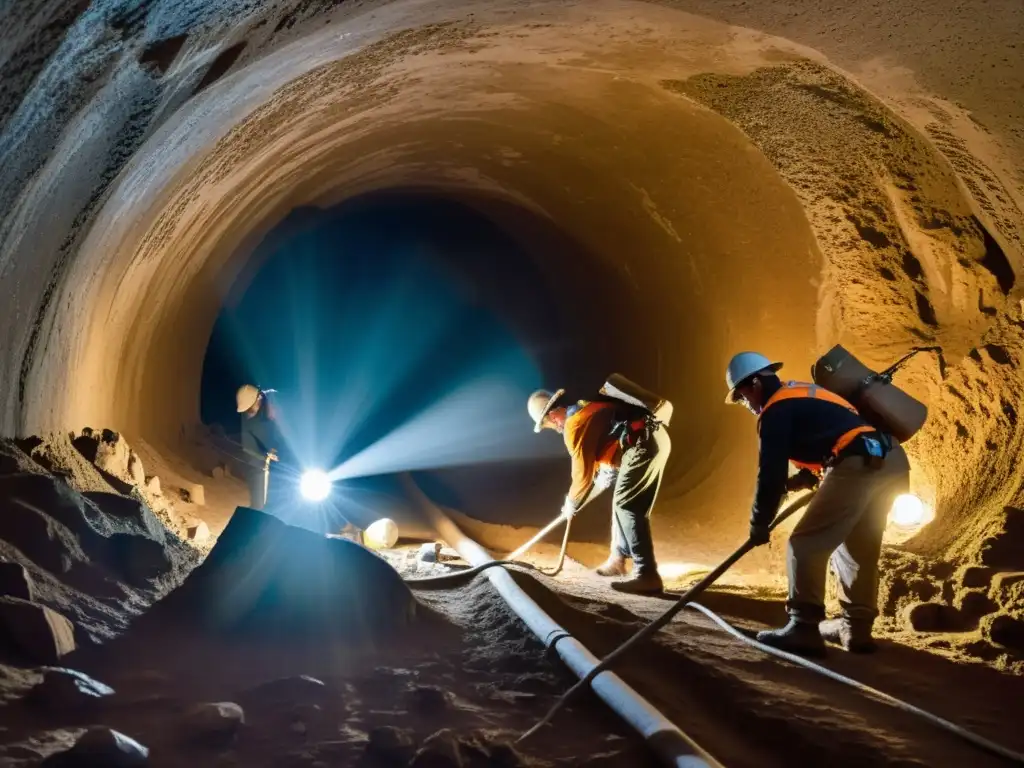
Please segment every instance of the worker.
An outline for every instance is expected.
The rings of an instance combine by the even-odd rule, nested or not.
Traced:
[[[281,441],[280,431],[277,424],[275,411],[269,397],[273,390],[263,390],[251,384],[245,384],[236,391],[236,408],[241,417],[241,442],[247,465],[247,477],[250,493],[250,508],[264,510],[267,500],[271,462],[278,461],[278,451]]]
[[[770,646],[804,655],[822,655],[826,640],[856,653],[873,651],[872,629],[877,613],[878,563],[888,512],[895,497],[909,490],[909,464],[906,454],[894,438],[871,427],[845,399],[815,384],[781,381],[777,373],[782,366],[755,352],[743,352],[733,357],[727,368],[727,403],[743,403],[758,419],[760,450],[756,492],[751,515],[750,539],[756,546],[769,542],[769,528],[787,491],[819,487],[789,539],[787,553],[789,623],[784,628],[760,632],[756,639]],[[829,562],[836,577],[841,616],[825,621],[825,584]],[[801,470],[790,478],[787,462]]]
[[[611,586],[622,593],[653,594],[662,592],[663,586],[657,567],[649,519],[657,496],[671,448],[667,429],[647,411],[619,400],[580,401],[571,405],[558,405],[564,390],[553,393],[541,389],[529,396],[528,411],[537,431],[551,429],[563,435],[571,460],[571,484],[561,512],[568,520],[593,496],[614,485],[612,527],[609,558],[596,572],[605,577],[627,576],[630,559],[632,563],[631,578],[613,582]]]

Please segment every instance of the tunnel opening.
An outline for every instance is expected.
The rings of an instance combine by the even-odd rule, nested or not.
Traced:
[[[524,418],[526,397],[549,377],[582,381],[595,364],[585,359],[592,344],[586,339],[572,340],[558,292],[548,291],[542,266],[558,256],[544,251],[558,239],[564,253],[564,239],[535,217],[526,217],[515,238],[468,203],[427,191],[392,190],[361,196],[331,207],[298,209],[284,218],[255,249],[215,323],[203,363],[200,410],[201,421],[237,441],[240,425],[233,394],[243,382],[274,390],[288,455],[284,462],[296,468],[339,468],[345,481],[336,502],[349,505],[346,517],[366,525],[374,489],[389,487],[387,477],[403,471],[444,471],[471,467],[479,488],[493,488],[503,475],[549,477],[563,469],[544,459],[557,455],[549,441],[537,443]],[[280,494],[272,494],[271,506],[286,520],[299,501],[286,483]],[[453,505],[467,504],[456,483],[448,495]],[[486,499],[499,495],[492,492],[476,501],[493,518]],[[528,493],[515,503],[532,505]],[[525,471],[522,462],[537,465]]]

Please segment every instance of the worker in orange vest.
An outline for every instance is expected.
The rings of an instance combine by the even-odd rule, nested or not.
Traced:
[[[733,357],[727,370],[728,403],[742,403],[757,417],[760,448],[757,487],[751,515],[750,540],[757,545],[769,542],[769,527],[786,492],[821,484],[789,539],[787,555],[789,623],[781,629],[759,632],[757,640],[777,648],[805,655],[821,655],[828,640],[856,653],[873,651],[872,627],[877,614],[878,564],[889,509],[896,496],[909,490],[909,463],[906,455],[895,439],[867,424],[850,402],[815,384],[781,381],[776,373],[782,366],[755,352],[743,352]],[[841,616],[826,621],[824,604],[826,572],[829,563],[837,579]],[[789,478],[790,461],[801,471]]]
[[[562,508],[563,515],[569,518],[594,495],[614,485],[612,530],[609,558],[596,570],[599,575],[609,577],[626,576],[632,560],[631,578],[612,582],[612,589],[631,594],[656,594],[663,591],[662,579],[658,573],[649,518],[655,502],[671,449],[667,428],[645,410],[619,400],[580,401],[569,405],[559,405],[564,389],[554,393],[539,389],[528,399],[528,410],[536,432],[549,428],[562,434],[572,461],[572,483]]]

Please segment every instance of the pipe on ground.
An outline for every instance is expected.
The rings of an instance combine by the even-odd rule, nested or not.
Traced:
[[[605,671],[595,677],[591,684],[593,690],[609,707],[643,737],[663,764],[680,768],[723,768],[721,764],[614,673]],[[553,649],[578,678],[583,678],[601,661],[541,609],[516,583],[504,568],[491,568],[484,573],[501,596],[530,629],[549,649]],[[494,560],[486,551],[462,532],[444,512],[419,493],[422,509],[440,537],[451,545],[470,565],[477,566]]]

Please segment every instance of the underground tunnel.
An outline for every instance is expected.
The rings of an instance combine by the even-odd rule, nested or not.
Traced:
[[[218,456],[239,429],[233,391],[251,380],[276,389],[297,463],[350,469],[338,508],[360,526],[383,514],[397,519],[404,540],[436,535],[408,505],[395,478],[407,470],[483,545],[506,552],[557,515],[568,483],[568,460],[556,434],[533,434],[525,400],[533,389],[565,387],[571,400],[591,398],[613,371],[672,401],[672,452],[651,524],[667,581],[706,571],[746,538],[758,456],[756,421],[743,409],[724,405],[726,365],[736,352],[753,349],[784,362],[782,378],[809,381],[812,363],[838,343],[879,372],[919,346],[894,382],[929,407],[925,427],[908,442],[912,491],[931,513],[921,527],[888,526],[882,560],[878,628],[895,650],[873,675],[879,687],[904,661],[923,678],[943,670],[965,687],[994,692],[976,720],[1010,742],[996,706],[1024,671],[1024,495],[1021,490],[1022,295],[1022,14],[1015,8],[988,9],[1000,22],[980,27],[968,2],[927,23],[864,3],[840,11],[694,2],[328,2],[176,4],[106,1],[26,4],[9,10],[0,99],[0,248],[5,334],[0,343],[1,421],[11,521],[28,505],[48,515],[49,542],[72,546],[71,508],[111,515],[114,495],[140,505],[143,535],[170,542],[166,575],[124,589],[140,607],[170,592],[206,556],[248,495],[244,484]],[[128,615],[97,598],[90,569],[27,544],[26,524],[12,523],[3,556],[39,578],[39,603],[67,616],[91,642],[129,642]],[[659,605],[616,604],[587,584],[559,588],[555,578],[534,599],[604,651],[620,627],[653,616]],[[743,558],[718,599],[749,621],[777,621],[786,547],[775,543]],[[850,706],[871,722],[855,735],[850,761],[886,763],[927,748],[926,761],[974,754],[926,742],[926,728],[906,724],[908,748],[878,737],[876,711]],[[600,562],[608,543],[607,502],[579,514],[568,552],[581,573]],[[740,764],[781,751],[766,718],[748,750],[728,744],[713,716],[700,716],[687,728]],[[285,482],[275,485],[274,516],[320,535],[338,528],[339,516],[309,519]],[[657,648],[659,662],[700,689],[717,641],[693,640],[688,664]],[[457,593],[464,622],[498,622],[499,600],[476,582]],[[752,684],[740,674],[719,681],[741,712],[763,686],[792,684],[775,670]],[[44,489],[63,517],[18,485],[32,472],[59,478]],[[637,666],[630,681],[657,704],[671,696]],[[584,727],[569,741],[593,759]],[[424,598],[429,611],[452,612],[442,598]],[[103,560],[85,542],[80,546],[82,563]],[[814,706],[785,699],[797,717]]]

